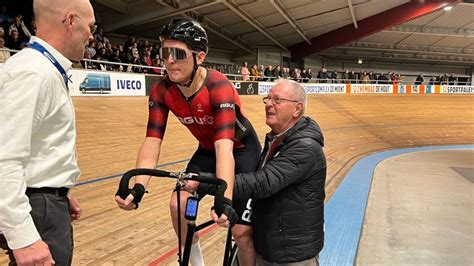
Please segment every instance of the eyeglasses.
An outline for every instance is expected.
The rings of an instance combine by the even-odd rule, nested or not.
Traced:
[[[163,60],[167,60],[171,54],[173,60],[178,61],[182,60],[186,60],[188,58],[188,54],[186,50],[184,49],[179,48],[175,47],[161,47],[159,51],[160,53],[160,58]],[[191,53],[196,53],[192,51],[191,51]]]
[[[274,104],[281,104],[283,100],[284,101],[295,102],[293,103],[301,102],[297,100],[293,100],[279,97],[273,97],[266,96],[265,98],[264,96],[262,100],[264,104],[270,103],[268,102],[270,101]]]
[[[93,34],[96,32],[98,26],[94,24],[90,24],[88,25],[89,27],[90,33]],[[85,22],[86,22],[83,18],[76,14],[75,16],[79,18]]]
[[[89,24],[89,28],[92,35],[93,34],[96,32],[98,26],[94,24],[90,25]]]
[[[88,27],[89,25],[90,34],[94,34],[97,29],[98,26],[94,24],[90,25],[89,23]],[[77,17],[85,22],[86,22],[82,17],[76,14],[73,15],[76,17]],[[67,19],[66,17],[62,22],[63,23],[65,23]]]

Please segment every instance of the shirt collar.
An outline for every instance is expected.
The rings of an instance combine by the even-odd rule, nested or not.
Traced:
[[[271,130],[268,134],[267,132],[267,137],[268,137],[270,141],[272,141],[282,136],[286,133],[292,128],[296,125],[297,121],[295,122],[284,131],[278,134],[274,134]]]
[[[32,43],[36,42],[40,44],[46,49],[55,58],[64,69],[67,72],[72,66],[72,62],[64,56],[49,44],[38,37],[34,36],[33,35],[30,39],[30,43]]]
[[[283,132],[282,132],[278,134],[274,134],[271,130],[267,135],[268,139],[272,142],[273,141],[284,135],[289,129],[293,127],[292,125],[291,127],[290,127]]]

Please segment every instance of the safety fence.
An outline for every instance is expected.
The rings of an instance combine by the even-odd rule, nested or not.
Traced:
[[[72,69],[68,72],[69,78],[69,88],[71,96],[144,96],[148,95],[152,87],[161,77],[156,75],[129,73],[121,72],[110,72]],[[307,94],[410,94],[474,94],[474,85],[423,85],[401,84],[360,84],[338,83],[301,83]],[[240,95],[267,95],[269,91],[276,82],[260,82],[232,81],[232,82]]]

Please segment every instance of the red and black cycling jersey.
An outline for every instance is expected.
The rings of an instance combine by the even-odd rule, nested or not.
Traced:
[[[195,94],[190,97],[185,97],[180,90],[176,83],[171,82],[167,76],[163,78],[155,84],[151,91],[149,99],[149,117],[147,129],[147,137],[154,137],[162,139],[165,133],[169,111],[171,110],[181,123],[187,127],[195,138],[199,141],[200,146],[205,149],[214,150],[214,142],[221,139],[230,139],[234,141],[234,148],[238,148],[244,146],[243,140],[248,133],[253,131],[252,125],[242,113],[240,100],[237,91],[227,78],[218,71],[210,69],[206,69],[206,77],[202,86]]]

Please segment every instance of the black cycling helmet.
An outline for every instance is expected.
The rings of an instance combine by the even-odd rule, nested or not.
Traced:
[[[167,39],[177,40],[183,42],[192,50],[197,52],[202,51],[206,53],[208,52],[208,38],[206,32],[202,26],[196,21],[179,18],[180,19],[173,19],[167,24],[163,28],[159,36],[160,42],[162,42]]]

